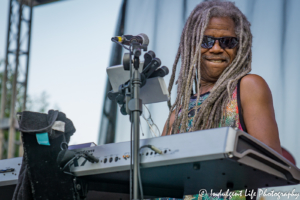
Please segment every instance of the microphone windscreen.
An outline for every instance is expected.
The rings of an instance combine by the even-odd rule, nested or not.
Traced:
[[[143,33],[139,33],[141,34],[137,35],[143,38],[143,45],[148,45],[149,43],[149,39],[147,35]]]
[[[162,66],[161,69],[165,72],[164,76],[169,74],[169,70],[166,66]]]
[[[149,78],[158,77],[162,77],[166,76],[169,72],[169,70],[166,66],[162,66],[162,67],[153,72],[149,77]]]

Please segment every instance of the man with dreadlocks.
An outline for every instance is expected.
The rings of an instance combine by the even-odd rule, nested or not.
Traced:
[[[172,105],[168,102],[170,109],[169,117],[164,128],[163,135],[188,132],[199,130],[228,126],[236,127],[248,133],[266,144],[278,152],[281,153],[277,124],[276,124],[271,92],[266,82],[259,75],[248,74],[251,70],[252,51],[251,53],[252,37],[250,29],[250,24],[242,13],[232,2],[210,1],[206,1],[196,6],[190,15],[183,30],[168,89],[170,94],[174,83],[176,67],[180,57],[181,59],[181,68],[177,82],[177,96],[174,104]]]
[[[276,151],[281,154],[281,150],[277,126],[274,111],[271,92],[266,82],[259,75],[248,74],[251,70],[252,53],[251,49],[252,43],[252,35],[250,29],[250,24],[243,13],[231,2],[224,2],[216,1],[206,1],[197,5],[188,18],[182,33],[178,50],[174,64],[168,90],[170,94],[174,83],[176,67],[180,57],[181,59],[181,66],[179,76],[177,82],[177,96],[173,105],[168,101],[170,112],[162,135],[167,135],[227,126],[236,127],[248,133],[272,148]]]

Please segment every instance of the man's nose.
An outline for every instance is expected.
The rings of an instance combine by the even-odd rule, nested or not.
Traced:
[[[221,53],[225,50],[220,46],[219,41],[220,40],[216,40],[214,44],[214,45],[210,50],[211,53]]]

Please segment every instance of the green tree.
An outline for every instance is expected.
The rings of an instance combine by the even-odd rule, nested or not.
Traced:
[[[26,110],[29,110],[39,112],[46,112],[48,108],[49,104],[47,99],[49,95],[44,91],[45,92],[42,92],[40,96],[33,98],[28,95],[27,94]],[[8,70],[6,86],[7,90],[6,92],[5,109],[4,118],[9,118],[10,112],[11,98],[12,94],[13,72],[10,66],[8,66]],[[16,105],[15,109],[17,113],[22,111],[23,100],[24,94],[24,88],[21,84],[17,84],[17,92]],[[8,137],[9,133],[8,135],[9,130],[7,129],[8,130],[4,130],[4,139],[2,149],[3,147],[3,151],[2,159],[8,158],[7,157]],[[1,60],[0,61],[0,102],[1,100],[2,92],[2,88],[4,73],[4,67],[5,63],[3,59]],[[15,144],[15,157],[19,156],[19,146]],[[16,141],[20,141],[20,132],[16,131]]]

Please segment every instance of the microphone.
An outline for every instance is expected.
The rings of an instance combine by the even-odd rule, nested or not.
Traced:
[[[148,51],[148,52],[144,54],[144,62],[143,69],[145,69],[150,62],[156,57],[155,53],[152,51]]]
[[[153,58],[155,59],[151,59],[153,60],[143,69],[142,74],[144,74],[146,78],[150,78],[149,77],[161,64],[161,62],[159,58]]]
[[[169,71],[169,69],[165,66],[163,66],[159,68],[150,75],[149,78],[158,77],[163,77],[167,75],[168,75]]]
[[[123,44],[128,45],[129,45],[134,42],[140,43],[142,45],[148,46],[149,42],[149,39],[147,35],[142,33],[136,36],[128,35],[127,35],[112,37],[111,40],[113,41],[117,41]]]

